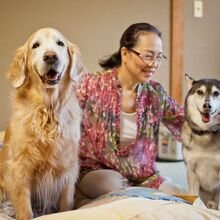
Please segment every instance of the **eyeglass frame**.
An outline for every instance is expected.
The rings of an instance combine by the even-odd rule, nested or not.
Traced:
[[[162,59],[165,59],[166,61],[167,57],[163,54],[161,54],[161,57],[160,57],[157,56],[155,60],[154,56],[148,56],[151,57],[151,60],[147,60],[143,58],[145,57],[142,55],[143,54],[132,49],[127,48],[127,49],[137,55],[145,62],[150,62],[148,63],[153,62],[157,62],[159,65],[162,61]],[[159,61],[158,59],[159,58]]]

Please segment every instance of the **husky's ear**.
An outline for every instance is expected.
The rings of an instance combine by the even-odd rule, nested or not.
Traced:
[[[81,55],[78,47],[74,44],[70,42],[68,42],[69,46],[68,46],[70,58],[70,78],[73,80],[77,82],[81,74],[86,71],[84,66],[82,62]]]
[[[21,86],[24,82],[25,80],[25,76],[26,60],[26,45],[24,45],[22,46],[16,50],[15,55],[10,66],[8,71],[6,75],[7,79],[11,80],[12,86],[16,88]]]
[[[188,89],[189,90],[190,90],[195,82],[195,80],[187,74],[185,74],[185,80],[187,81]]]

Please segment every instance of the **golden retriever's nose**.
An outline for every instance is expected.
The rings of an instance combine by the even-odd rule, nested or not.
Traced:
[[[52,51],[49,51],[45,53],[43,57],[43,60],[48,64],[54,64],[58,59],[58,57],[56,53]]]

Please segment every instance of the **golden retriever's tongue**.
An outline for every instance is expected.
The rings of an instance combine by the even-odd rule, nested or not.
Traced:
[[[210,120],[210,114],[208,113],[202,113],[202,121],[206,123],[208,123]]]
[[[58,75],[57,72],[52,69],[50,70],[49,70],[45,76],[46,79],[51,81],[56,80],[58,79]]]

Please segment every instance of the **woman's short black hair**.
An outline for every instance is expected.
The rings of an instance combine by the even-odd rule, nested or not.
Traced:
[[[138,40],[140,34],[144,33],[145,32],[151,32],[156,33],[161,39],[162,35],[159,29],[158,29],[154,26],[148,23],[137,23],[130,25],[125,31],[120,40],[120,47],[118,51],[110,56],[106,59],[100,60],[99,64],[102,68],[107,69],[109,69],[120,66],[121,64],[121,48],[124,47],[130,49],[132,49],[136,44]]]

